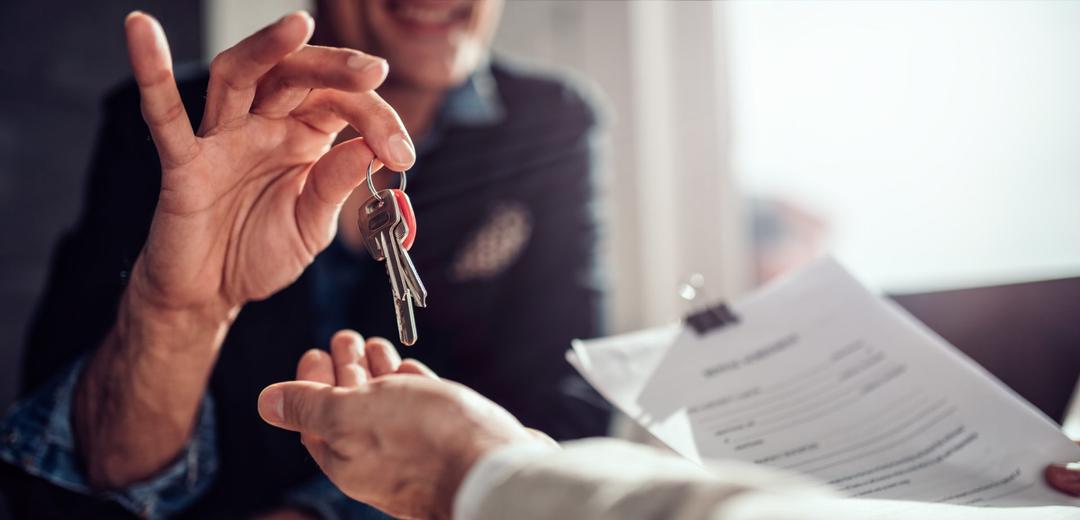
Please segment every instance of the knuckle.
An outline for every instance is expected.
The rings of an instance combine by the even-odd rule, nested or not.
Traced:
[[[160,86],[175,82],[173,74],[171,70],[167,68],[161,69],[142,76],[136,75],[136,81],[139,86],[143,88]]]
[[[307,424],[307,418],[305,412],[307,408],[306,403],[307,397],[300,393],[285,393],[284,402],[282,409],[283,417],[286,423],[300,425]]]
[[[186,116],[185,108],[180,100],[177,100],[163,109],[159,110],[148,110],[145,106],[143,110],[143,116],[147,123],[152,126],[166,126]]]
[[[224,51],[215,57],[210,64],[210,72],[211,82],[217,82],[229,89],[234,90],[239,90],[247,86],[238,84],[235,72],[236,68],[234,65],[235,61],[232,56],[232,51]]]
[[[209,67],[210,75],[214,77],[225,75],[229,72],[230,66],[229,61],[230,63],[229,55],[230,51],[226,50],[216,55],[212,60]]]

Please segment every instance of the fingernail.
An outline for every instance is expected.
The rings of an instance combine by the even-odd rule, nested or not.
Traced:
[[[275,388],[265,390],[260,400],[264,417],[268,422],[277,423],[283,422],[283,396],[281,391]]]
[[[312,15],[305,10],[298,10],[291,13],[285,15],[280,18],[279,21],[282,21],[289,18],[294,16],[299,15],[303,17],[309,21],[313,21]]]
[[[1059,489],[1074,494],[1080,493],[1080,463],[1068,463],[1066,464],[1053,464],[1047,467],[1046,472],[1046,478]]]
[[[1076,478],[1080,479],[1080,462],[1071,462],[1069,463],[1059,463],[1050,465],[1050,467],[1059,472],[1073,474]]]
[[[350,68],[362,71],[379,67],[386,61],[384,60],[359,54],[354,54],[348,58],[346,65]]]
[[[415,159],[415,151],[410,141],[400,133],[390,137],[388,144],[389,152],[392,160],[400,164],[411,164]]]

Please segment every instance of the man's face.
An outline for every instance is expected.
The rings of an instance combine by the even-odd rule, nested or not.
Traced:
[[[333,44],[355,48],[386,58],[390,65],[390,80],[418,87],[444,89],[460,83],[481,64],[493,36],[502,7],[502,0],[323,0],[319,5],[319,23],[329,26]]]

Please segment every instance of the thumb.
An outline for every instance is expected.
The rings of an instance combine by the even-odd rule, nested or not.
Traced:
[[[1048,484],[1059,491],[1072,496],[1080,497],[1080,462],[1070,462],[1072,463],[1054,464],[1050,465],[1045,469],[1044,476]],[[1076,444],[1080,444],[1079,440]]]
[[[1045,478],[1050,486],[1065,494],[1080,497],[1080,463],[1068,463],[1066,464],[1053,464],[1047,467],[1044,474]]]
[[[316,252],[327,246],[336,234],[336,220],[343,204],[366,177],[368,166],[374,156],[363,138],[356,138],[334,146],[313,165],[310,171],[297,201],[296,212],[297,225],[303,236],[315,241]],[[373,164],[373,171],[381,167],[381,163]]]
[[[325,429],[328,417],[329,403],[333,397],[331,385],[308,381],[294,381],[274,384],[264,389],[258,398],[258,411],[263,420],[274,426],[293,431],[318,433]]]

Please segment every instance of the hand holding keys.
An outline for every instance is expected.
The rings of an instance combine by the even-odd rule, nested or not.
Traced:
[[[401,172],[401,184],[399,189],[376,190],[372,178],[373,159],[368,166],[367,184],[372,196],[360,207],[358,224],[366,247],[376,261],[385,261],[390,281],[401,344],[412,345],[418,339],[412,306],[426,307],[427,292],[408,253],[415,237],[416,225],[410,200],[404,191],[406,184],[405,172]]]

